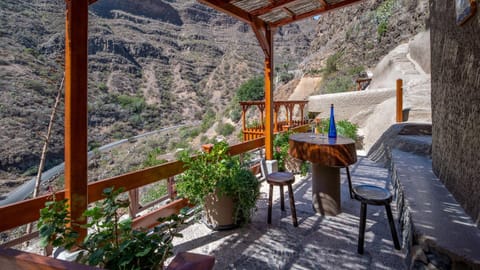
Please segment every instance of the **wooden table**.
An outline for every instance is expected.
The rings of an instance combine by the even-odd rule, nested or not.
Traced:
[[[314,135],[310,133],[296,133],[289,136],[289,152],[291,156],[304,160],[310,161],[312,165],[312,202],[315,209],[319,214],[334,216],[341,213],[340,184],[340,168],[353,164],[357,161],[355,142],[351,139],[339,136],[335,139],[330,139],[325,135]]]

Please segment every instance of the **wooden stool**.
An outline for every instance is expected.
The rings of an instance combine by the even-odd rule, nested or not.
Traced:
[[[391,210],[390,204],[392,200],[392,195],[387,189],[371,185],[362,185],[352,186],[350,174],[348,166],[346,167],[350,193],[351,198],[353,198],[361,202],[360,222],[359,231],[358,247],[357,250],[359,254],[363,254],[364,248],[364,237],[366,221],[366,213],[368,204],[373,205],[384,205],[386,210],[388,220],[394,244],[396,250],[400,250],[400,246],[395,227],[393,217]]]
[[[288,189],[290,201],[290,206],[293,220],[293,224],[296,228],[298,225],[293,192],[292,185],[294,183],[295,179],[294,175],[289,172],[274,172],[266,176],[266,180],[269,185],[269,193],[268,216],[268,224],[271,224],[272,207],[273,193],[273,186],[280,186],[281,207],[281,211],[285,211],[284,200],[284,192],[283,187],[288,184]]]

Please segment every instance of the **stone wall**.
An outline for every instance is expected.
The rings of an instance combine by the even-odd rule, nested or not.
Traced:
[[[480,156],[480,16],[479,11],[462,26],[458,26],[455,21],[455,1],[449,0],[430,0],[431,57],[432,105],[432,131],[433,135],[432,150],[433,169],[435,173],[459,201],[478,226],[480,222],[480,168],[479,164]],[[476,0],[477,7],[480,7],[479,0]]]

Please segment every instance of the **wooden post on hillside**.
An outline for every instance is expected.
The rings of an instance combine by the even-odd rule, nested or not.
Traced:
[[[50,140],[54,122],[58,106],[60,102],[63,90],[63,86],[65,77],[65,75],[63,75],[60,85],[57,91],[57,95],[52,110],[50,117],[46,135],[44,137],[44,144],[42,149],[41,156],[36,178],[35,180],[35,184],[32,197],[35,198],[39,195],[41,180],[43,170],[45,166],[46,158],[48,147]],[[26,229],[26,234],[30,234],[32,231],[32,223],[28,223]],[[29,241],[27,241],[25,246],[29,246]]]
[[[398,123],[403,122],[403,83],[402,79],[397,79],[396,84],[396,122]]]

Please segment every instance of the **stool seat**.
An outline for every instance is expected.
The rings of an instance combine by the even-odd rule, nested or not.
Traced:
[[[353,187],[354,198],[362,202],[373,205],[383,205],[392,201],[392,195],[387,189],[371,185],[359,185]]]
[[[267,181],[267,183],[274,185],[286,185],[294,183],[295,179],[293,173],[287,172],[275,172],[267,175],[266,179]]]

